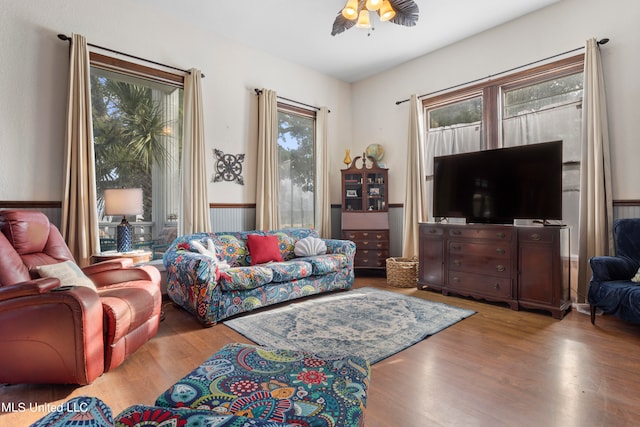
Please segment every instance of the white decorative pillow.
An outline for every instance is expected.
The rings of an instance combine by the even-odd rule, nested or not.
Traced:
[[[90,280],[74,262],[70,261],[65,261],[55,264],[44,265],[36,267],[36,268],[40,277],[45,278],[58,278],[62,286],[85,286],[97,291],[95,284]]]
[[[636,273],[631,279],[631,281],[636,283],[640,283],[640,268]]]
[[[326,254],[327,250],[327,246],[323,240],[316,237],[311,236],[303,238],[297,241],[295,245],[294,250],[295,255],[300,257],[305,256],[311,256],[323,254]]]
[[[206,248],[203,244],[196,240],[193,240],[189,243],[194,247],[203,255],[210,257],[214,262],[218,266],[219,270],[225,270],[230,268],[230,265],[225,261],[220,260],[217,254],[217,249],[212,239],[208,238],[207,240],[207,244]]]

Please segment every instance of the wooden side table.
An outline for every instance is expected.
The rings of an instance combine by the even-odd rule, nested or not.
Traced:
[[[142,263],[151,261],[153,255],[151,251],[135,251],[131,252],[123,253],[112,251],[108,251],[106,252],[96,253],[91,256],[91,262],[92,264],[104,261],[116,259],[121,258],[128,258],[132,259],[134,264]]]

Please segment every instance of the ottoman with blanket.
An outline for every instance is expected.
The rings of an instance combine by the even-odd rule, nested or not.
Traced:
[[[191,313],[205,326],[211,326],[228,317],[269,305],[310,295],[341,289],[349,289],[354,281],[353,262],[356,248],[354,242],[346,240],[320,239],[316,231],[308,228],[290,228],[274,231],[258,231],[199,233],[182,236],[176,239],[165,253],[163,259],[167,274],[167,293],[171,300]]]
[[[38,427],[72,425],[73,420],[82,420],[91,426],[130,426],[153,425],[226,427],[257,426],[281,427],[286,426],[325,427],[364,427],[364,413],[370,376],[370,365],[365,359],[355,356],[318,356],[311,353],[291,350],[283,350],[236,343],[227,345],[159,396],[154,406],[136,405],[127,408],[112,420],[110,409],[102,402],[93,398],[77,398],[62,406],[64,412],[52,414],[33,425]]]

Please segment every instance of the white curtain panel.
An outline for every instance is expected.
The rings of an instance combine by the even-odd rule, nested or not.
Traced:
[[[443,127],[429,130],[426,136],[425,162],[426,176],[426,200],[427,218],[433,221],[433,173],[434,157],[439,156],[477,151],[481,150],[481,121],[468,124],[462,124]]]
[[[468,124],[462,124],[443,127],[429,130],[427,134],[426,149],[426,172],[428,176],[433,176],[433,157],[447,155],[478,151],[481,149],[481,121]]]
[[[279,228],[279,210],[278,206],[279,198],[278,141],[278,123],[277,94],[274,90],[263,89],[258,97],[258,138],[256,200],[256,229],[263,230],[274,230]]]
[[[570,227],[570,248],[571,254],[577,256],[579,248],[578,234],[579,222],[579,201],[580,189],[579,180],[582,140],[582,113],[581,102],[572,102],[567,104],[551,106],[542,110],[526,113],[502,120],[503,134],[503,147],[509,147],[561,140],[563,141],[563,212],[563,223]]]
[[[609,138],[604,80],[600,51],[596,39],[587,39],[584,66],[583,127],[583,140],[580,184],[581,186],[579,232],[580,249],[579,254],[577,302],[585,302],[590,274],[588,260],[594,256],[613,254],[612,221],[612,200]]]
[[[406,187],[403,216],[403,239],[402,256],[406,258],[417,257],[419,252],[419,222],[427,222],[427,199],[425,158],[424,145],[424,130],[422,109],[416,95],[411,95],[410,102],[408,133],[408,145],[406,179]]]
[[[328,156],[328,107],[321,107],[316,116],[315,158],[316,171],[315,206],[315,227],[322,238],[331,238],[331,220],[330,187],[329,183],[330,173],[330,168]]]
[[[77,263],[83,267],[89,265],[91,255],[99,251],[99,224],[97,214],[95,167],[93,139],[89,59],[86,39],[83,35],[72,34],[70,55],[67,117],[65,140],[64,194],[62,207],[61,232]]]
[[[207,187],[205,153],[205,144],[201,78],[201,71],[193,67],[185,77],[184,86],[184,121],[180,192],[181,198],[178,231],[179,235],[211,231]]]

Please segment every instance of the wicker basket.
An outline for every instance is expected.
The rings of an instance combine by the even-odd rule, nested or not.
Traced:
[[[410,288],[417,286],[418,274],[418,265],[417,258],[388,258],[386,261],[386,269],[387,283],[389,286]]]

